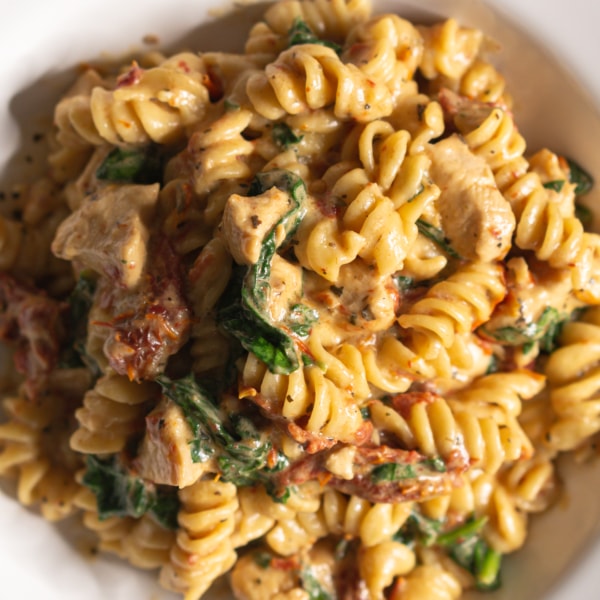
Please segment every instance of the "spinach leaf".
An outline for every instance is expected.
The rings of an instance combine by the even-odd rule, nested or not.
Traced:
[[[95,360],[88,355],[85,348],[87,335],[88,317],[91,306],[93,302],[97,281],[95,273],[90,270],[83,270],[67,300],[69,308],[68,319],[69,336],[65,350],[61,354],[59,365],[63,368],[69,368],[87,366],[95,376],[100,376],[100,370]]]
[[[448,239],[442,230],[435,227],[423,219],[419,218],[416,223],[420,233],[435,243],[448,255],[453,258],[460,259],[462,258],[451,245]]]
[[[285,123],[276,123],[273,127],[272,132],[272,136],[274,140],[281,148],[286,149],[301,142],[304,136],[302,135],[296,135],[292,129]]]
[[[86,270],[81,272],[78,280],[69,297],[70,315],[74,326],[83,331],[87,328],[87,317],[92,304],[97,282],[95,274],[90,270]]]
[[[307,592],[309,600],[333,600],[332,595],[327,592],[314,574],[313,570],[306,566],[304,566],[300,572],[300,579],[302,583],[302,588]]]
[[[196,462],[204,460],[208,457],[214,457],[220,469],[223,480],[242,486],[248,486],[260,483],[268,484],[271,474],[287,466],[287,459],[280,453],[275,450],[269,440],[263,438],[251,420],[241,415],[228,417],[217,407],[213,399],[191,374],[179,380],[172,380],[163,374],[156,379],[166,397],[181,407],[193,433],[194,438],[191,444],[192,459]]]
[[[556,347],[557,339],[564,324],[569,318],[562,315],[555,307],[546,307],[536,322],[531,322],[527,323],[522,326],[510,325],[493,330],[489,330],[484,326],[479,330],[486,336],[508,346],[524,346],[524,349],[530,348],[534,342],[538,342],[541,351],[549,353]]]
[[[591,209],[581,203],[577,202],[575,204],[575,215],[579,220],[582,224],[585,231],[590,231],[592,227],[593,223],[593,213]]]
[[[257,195],[275,186],[290,195],[291,208],[265,237],[258,260],[254,265],[236,269],[219,308],[217,318],[219,325],[228,333],[238,340],[244,349],[255,354],[274,373],[290,374],[300,366],[296,337],[306,337],[310,331],[310,326],[317,315],[305,307],[296,306],[291,308],[287,318],[280,323],[272,322],[268,308],[271,287],[270,282],[272,260],[278,248],[284,241],[278,239],[275,233],[283,227],[286,239],[293,234],[305,214],[306,188],[301,178],[289,171],[276,169],[272,171],[257,174],[249,189],[249,195]]]
[[[575,184],[575,193],[577,196],[586,194],[591,190],[594,184],[594,180],[590,174],[575,161],[571,159],[567,159],[567,163],[569,168],[569,182]]]
[[[552,180],[554,181],[549,181],[543,184],[544,188],[552,190],[558,192],[562,191],[563,188],[565,183],[565,180]]]
[[[416,477],[417,475],[414,465],[410,464],[390,463],[385,463],[374,468],[371,473],[371,478],[374,483],[378,483],[386,481],[396,481],[404,479],[411,479]]]
[[[88,455],[86,471],[83,478],[83,482],[96,496],[99,516],[101,520],[114,516],[139,518],[147,513],[151,514],[159,524],[174,530],[177,526],[177,513],[179,509],[179,502],[177,494],[177,489],[165,486],[159,487],[152,483],[132,474],[114,455],[107,458],[102,458],[95,455]]]
[[[290,330],[296,335],[301,338],[307,338],[313,325],[318,320],[318,314],[316,310],[312,309],[301,303],[298,303],[291,306],[288,318],[288,325]]]
[[[483,529],[487,521],[487,517],[478,517],[472,516],[462,524],[449,530],[443,531],[445,520],[436,520],[425,517],[416,509],[411,514],[394,537],[394,539],[411,547],[418,544],[428,547],[436,545],[441,548],[458,564],[473,574],[478,590],[492,590],[500,587],[500,577],[502,554],[490,548],[483,537]]]
[[[487,517],[472,517],[459,527],[439,535],[436,542],[447,549],[451,558],[474,576],[478,590],[494,590],[500,586],[500,574],[502,558],[502,554],[489,547],[482,536],[482,531],[487,521]]]
[[[147,184],[160,182],[162,175],[161,161],[157,151],[152,145],[141,148],[126,149],[118,147],[112,150],[103,161],[96,171],[96,177],[101,180],[125,183]]]
[[[417,543],[422,545],[428,547],[434,544],[443,525],[443,521],[428,518],[417,511],[413,511],[397,533],[394,535],[394,539],[412,548]]]
[[[264,569],[270,568],[273,556],[269,553],[265,551],[257,552],[252,554],[252,558],[255,564]]]
[[[446,465],[441,457],[436,457],[432,458],[428,458],[412,463],[385,463],[375,466],[371,472],[372,483],[376,483],[399,481],[406,479],[414,479],[422,475],[430,475],[434,473],[441,473],[446,472]]]
[[[288,32],[289,46],[304,44],[316,44],[323,45],[332,49],[339,55],[341,52],[341,46],[331,41],[321,39],[316,36],[305,21],[298,17],[294,21]]]
[[[395,275],[393,279],[397,287],[400,292],[405,292],[415,287],[416,286],[416,282],[415,278],[407,276],[401,275]]]

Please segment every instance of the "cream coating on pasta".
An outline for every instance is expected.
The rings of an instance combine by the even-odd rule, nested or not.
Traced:
[[[235,53],[184,48],[169,56],[156,51],[115,65],[89,64],[55,105],[46,173],[20,185],[0,203],[0,340],[14,362],[14,373],[1,383],[0,477],[11,484],[16,500],[52,522],[74,517],[96,537],[96,549],[157,573],[158,584],[188,600],[199,600],[224,576],[238,600],[297,600],[349,598],[381,600],[458,600],[466,590],[497,587],[502,558],[527,544],[529,516],[550,508],[562,492],[558,460],[566,451],[589,460],[600,436],[600,236],[591,230],[580,199],[594,183],[579,163],[548,148],[527,148],[504,76],[495,68],[496,47],[483,31],[462,25],[452,15],[433,23],[411,22],[398,13],[373,14],[370,0],[281,0],[271,2]]]

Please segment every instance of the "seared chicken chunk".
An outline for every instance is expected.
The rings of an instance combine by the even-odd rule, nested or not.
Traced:
[[[150,225],[158,197],[159,185],[154,185],[130,185],[108,186],[97,195],[90,195],[80,207],[61,223],[52,244],[52,252],[60,258],[72,261],[82,267],[90,268],[109,277],[127,288],[134,288],[139,282],[145,266]]]
[[[163,398],[156,407],[146,416],[146,432],[142,442],[135,466],[141,477],[162,484],[177,486],[181,488],[191,485],[207,470],[207,462],[193,462],[189,443],[193,438],[193,434],[181,408],[170,400]]]
[[[428,153],[432,161],[430,172],[432,178],[442,191],[436,203],[441,219],[442,228],[454,249],[464,258],[470,260],[491,261],[503,258],[509,250],[516,220],[509,203],[503,197],[496,184],[492,171],[483,158],[476,156],[456,134],[429,147]]]
[[[287,193],[277,188],[273,187],[262,194],[248,197],[232,193],[226,204],[221,225],[221,230],[234,260],[239,264],[255,264],[259,259],[262,246],[265,238],[282,217],[289,211],[292,205],[292,200]],[[286,235],[282,228],[281,236]]]

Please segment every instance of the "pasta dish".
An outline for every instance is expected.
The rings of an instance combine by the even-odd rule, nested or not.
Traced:
[[[45,173],[21,185],[0,203],[0,341],[13,365],[1,382],[0,477],[16,500],[50,521],[73,519],[95,538],[95,549],[156,573],[159,586],[188,600],[200,600],[224,576],[237,600],[456,600],[469,590],[495,590],[502,584],[502,560],[525,545],[531,516],[550,508],[562,493],[556,459],[568,453],[583,461],[594,456],[600,429],[600,240],[584,198],[594,183],[578,157],[527,145],[515,119],[510,91],[494,60],[501,50],[482,32],[451,17],[431,23],[414,22],[396,13],[374,13],[370,0],[275,0],[251,28],[239,53],[186,49],[173,53],[151,51],[113,63],[87,64],[55,105]]]

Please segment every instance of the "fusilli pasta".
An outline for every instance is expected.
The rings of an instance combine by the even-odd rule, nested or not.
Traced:
[[[488,54],[490,43],[483,31],[462,24],[451,15],[426,23],[391,13],[373,14],[370,0],[281,0],[269,2],[235,52],[160,49],[110,64],[87,65],[54,107],[45,174],[21,185],[0,205],[0,355],[10,363],[1,373],[0,476],[15,499],[53,522],[71,516],[95,537],[94,548],[156,573],[158,584],[188,600],[199,600],[225,576],[238,600],[372,599],[377,600],[458,600],[466,591],[498,588],[503,557],[526,544],[530,517],[551,507],[561,495],[560,456],[573,451],[578,460],[593,457],[600,433],[600,237],[591,230],[581,199],[594,182],[576,162],[547,148],[528,149],[506,79]]]

